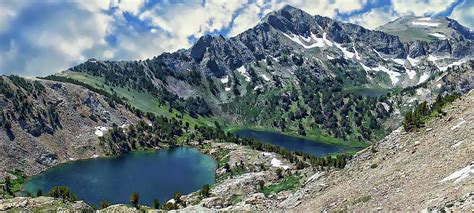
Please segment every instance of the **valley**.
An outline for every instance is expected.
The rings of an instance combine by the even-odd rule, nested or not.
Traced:
[[[142,60],[116,61],[91,59],[65,70],[45,77],[29,78],[14,76],[0,76],[0,211],[52,211],[60,209],[74,211],[127,211],[156,209],[192,211],[302,211],[313,209],[318,211],[439,210],[468,211],[473,202],[472,155],[472,114],[474,79],[474,33],[451,18],[401,17],[374,30],[317,15],[313,16],[295,7],[287,6],[269,13],[255,26],[231,38],[207,35],[198,38],[192,47]],[[132,192],[139,192],[140,202],[130,203]],[[465,173],[456,176],[458,170]]]

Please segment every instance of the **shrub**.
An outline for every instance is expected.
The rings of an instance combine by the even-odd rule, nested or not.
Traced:
[[[56,198],[60,198],[67,201],[75,201],[77,200],[77,196],[72,192],[71,192],[69,188],[65,186],[55,186],[48,192],[48,196],[50,196]]]

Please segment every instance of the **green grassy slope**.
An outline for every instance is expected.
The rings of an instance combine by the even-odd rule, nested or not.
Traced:
[[[203,125],[208,126],[213,126],[213,119],[199,116],[198,118],[191,117],[188,113],[184,114],[183,119],[179,118],[176,110],[172,109],[170,114],[170,107],[161,103],[152,95],[148,93],[138,91],[134,89],[121,87],[112,87],[105,84],[103,78],[98,77],[78,72],[72,72],[66,71],[56,75],[60,76],[67,77],[87,84],[100,89],[103,89],[110,93],[116,93],[120,98],[125,98],[126,102],[144,112],[149,112],[166,117],[171,118],[175,118],[184,122],[188,122],[192,128],[196,125],[201,126]]]

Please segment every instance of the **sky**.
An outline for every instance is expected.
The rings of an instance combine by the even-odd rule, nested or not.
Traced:
[[[207,34],[216,35],[220,34],[226,37],[232,37],[256,25],[263,16],[288,4],[301,9],[313,15],[320,15],[361,25],[371,30],[402,15],[433,16],[447,16],[457,20],[466,27],[474,28],[474,0],[61,0],[0,0],[0,74],[13,74],[23,76],[44,76],[61,71],[92,58],[100,60],[135,60],[151,58],[165,52],[172,52],[182,48],[189,48],[199,37]]]

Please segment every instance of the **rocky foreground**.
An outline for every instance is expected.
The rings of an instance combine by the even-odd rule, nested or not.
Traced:
[[[226,143],[208,143],[209,146],[202,150],[228,163],[234,171],[242,167],[242,173],[235,173],[229,176],[223,173],[221,165],[217,172],[218,182],[211,188],[209,197],[202,197],[198,192],[183,196],[181,198],[188,206],[179,206],[181,211],[286,211],[302,212],[307,211],[336,211],[340,210],[361,211],[419,211],[423,210],[472,211],[474,207],[474,118],[474,92],[470,92],[446,108],[447,115],[427,122],[425,126],[417,131],[408,133],[401,129],[395,131],[373,146],[359,152],[343,170],[314,171],[310,168],[297,170],[294,165],[275,154],[256,151],[238,145]],[[37,198],[14,198],[0,201],[0,211],[42,210],[77,211],[95,211],[83,202],[69,202],[47,197]],[[264,182],[263,187],[269,188],[283,181],[275,173],[278,168],[287,170],[283,173],[285,177],[297,176],[299,184],[297,188],[287,188],[281,191],[266,194],[261,190],[260,179]],[[136,209],[120,204],[96,211],[115,212],[132,212]],[[149,207],[144,206],[140,209],[151,211]]]
[[[470,92],[447,108],[447,115],[442,118],[433,120],[427,123],[425,127],[416,132],[406,133],[401,129],[394,132],[381,141],[372,148],[368,148],[360,152],[345,169],[327,174],[305,186],[289,198],[294,197],[302,191],[308,196],[297,200],[302,203],[292,209],[293,211],[316,210],[352,210],[356,211],[369,210],[413,211],[440,209],[456,211],[474,211],[474,92]]]

